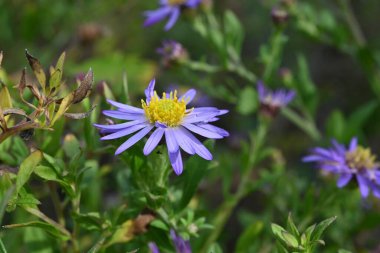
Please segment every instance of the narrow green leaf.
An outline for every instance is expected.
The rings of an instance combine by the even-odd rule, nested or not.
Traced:
[[[2,109],[3,110],[8,108],[12,108],[12,101],[8,88],[5,86],[1,88],[0,93],[0,106]]]
[[[291,230],[291,232],[294,236],[299,237],[300,235],[300,234],[296,226],[293,221],[291,214],[292,213],[289,213],[287,223],[287,227],[290,232]]]
[[[299,244],[297,238],[293,236],[293,235],[286,231],[282,231],[282,236],[284,240],[287,244],[289,246],[293,248],[297,248]]]
[[[30,176],[33,172],[34,170],[41,161],[43,156],[42,157],[42,152],[38,151],[35,151],[24,160],[20,166],[19,173],[18,171],[16,182],[16,192],[19,192],[21,188],[28,181]]]
[[[335,216],[321,222],[316,226],[313,235],[312,233],[311,241],[315,241],[319,240],[323,233],[325,229],[329,226],[336,220],[337,216]]]
[[[49,83],[49,87],[50,91],[56,90],[59,89],[59,88],[61,84],[61,79],[62,75],[61,70],[58,69],[54,71],[50,77]]]
[[[1,239],[0,240],[0,253],[7,253],[7,251],[4,244],[3,243]]]
[[[54,124],[60,117],[64,115],[64,113],[68,110],[69,106],[73,103],[74,97],[74,95],[75,94],[71,93],[65,97],[61,102],[61,103],[57,112],[54,116],[53,121],[52,119],[51,125],[55,125]]]
[[[245,87],[240,93],[238,102],[237,106],[237,110],[243,115],[247,115],[256,111],[259,105],[259,103],[257,97],[257,93],[254,88],[250,87]]]
[[[235,251],[237,253],[243,253],[247,252],[247,250],[257,239],[257,238],[263,229],[264,225],[261,221],[254,223],[247,227],[244,231],[240,236],[238,240],[237,245]]]

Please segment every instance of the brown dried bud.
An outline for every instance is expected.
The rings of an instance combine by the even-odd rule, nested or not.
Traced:
[[[134,220],[133,225],[133,233],[135,234],[139,234],[147,232],[147,226],[156,218],[152,215],[148,214],[144,214],[140,215]]]
[[[81,82],[79,87],[75,90],[73,94],[74,94],[73,104],[79,103],[80,102],[89,95],[90,92],[92,87],[93,81],[93,72],[91,68]]]
[[[277,26],[282,26],[286,24],[288,22],[289,16],[288,12],[286,10],[276,7],[274,7],[271,12],[271,15],[273,23]]]

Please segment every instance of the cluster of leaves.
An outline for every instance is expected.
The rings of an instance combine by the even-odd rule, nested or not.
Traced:
[[[26,75],[26,69],[23,70],[20,80],[17,86],[18,92],[22,105],[18,107],[13,106],[14,103],[7,87],[4,84],[0,91],[0,143],[11,136],[19,134],[25,139],[29,139],[33,134],[34,129],[42,129],[51,130],[55,123],[63,116],[75,119],[81,119],[86,117],[89,113],[67,113],[67,110],[73,105],[79,103],[88,96],[91,90],[93,82],[93,73],[90,69],[85,77],[81,81],[77,89],[65,95],[64,80],[62,80],[63,66],[65,59],[65,52],[60,56],[55,66],[50,66],[49,71],[49,79],[39,61],[39,60],[31,55],[26,50],[26,57],[33,71],[38,83],[32,82],[27,82]],[[26,106],[30,108],[27,110],[22,109]],[[17,117],[22,119],[11,119]]]

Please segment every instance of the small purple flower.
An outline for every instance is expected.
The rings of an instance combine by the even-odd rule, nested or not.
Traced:
[[[259,109],[265,114],[266,114],[270,116],[275,116],[280,108],[284,107],[291,102],[294,98],[296,94],[295,91],[291,90],[289,91],[284,89],[280,89],[275,91],[270,90],[265,87],[262,81],[259,81],[257,85],[257,89],[261,108]]]
[[[370,190],[372,190],[375,197],[380,198],[380,166],[378,162],[376,162],[376,157],[371,152],[370,148],[364,148],[357,144],[357,137],[351,139],[350,145],[347,148],[343,145],[334,140],[332,142],[332,147],[327,149],[319,147],[313,149],[310,155],[303,158],[303,162],[316,162],[319,168],[330,173],[340,175],[336,185],[340,188],[348,184],[353,177],[355,177],[360,189],[361,194],[365,199],[369,194]]]
[[[160,8],[156,10],[152,11],[147,11],[143,14],[147,17],[144,23],[144,26],[149,26],[154,24],[162,20],[167,17],[170,17],[165,27],[166,31],[171,29],[174,25],[179,17],[180,13],[183,8],[196,8],[201,2],[201,0],[160,0]]]
[[[163,42],[162,47],[161,47],[157,49],[157,53],[161,55],[164,66],[168,67],[173,64],[179,63],[187,60],[188,56],[187,50],[180,43],[173,40],[167,40]]]
[[[184,240],[181,236],[177,235],[175,231],[172,228],[170,231],[170,235],[175,247],[176,253],[190,253],[192,252],[191,248],[190,243],[188,240]],[[160,253],[160,252],[157,245],[153,242],[150,242],[148,245],[151,252],[152,253]]]
[[[177,253],[189,253],[193,252],[191,250],[190,242],[188,240],[184,240],[181,236],[177,235],[173,229],[171,229],[170,234],[171,237],[174,243],[176,250]]]
[[[116,150],[115,155],[122,153],[140,140],[153,130],[144,147],[143,151],[144,155],[149,155],[158,144],[165,134],[165,137],[170,161],[175,173],[179,176],[183,170],[182,158],[180,148],[191,155],[196,154],[207,160],[212,160],[213,156],[209,151],[191,132],[195,133],[204,137],[214,139],[221,139],[230,135],[228,132],[209,123],[219,120],[220,115],[226,114],[228,110],[220,110],[214,107],[186,108],[187,104],[195,97],[196,91],[191,89],[177,99],[177,91],[173,91],[168,94],[164,92],[161,99],[154,90],[155,80],[152,80],[145,91],[146,101],[142,100],[142,108],[138,108],[110,100],[107,100],[109,104],[115,106],[117,110],[106,110],[102,113],[109,117],[128,121],[124,123],[111,125],[104,125],[94,124],[102,133],[107,135],[101,138],[101,140],[111,140],[120,138],[131,134],[137,132],[120,146]]]

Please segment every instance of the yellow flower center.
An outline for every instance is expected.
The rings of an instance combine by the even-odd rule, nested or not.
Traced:
[[[177,95],[176,89],[174,92],[170,92],[169,97],[167,97],[165,91],[160,99],[155,91],[153,97],[151,97],[151,101],[147,104],[143,99],[141,102],[146,116],[151,123],[155,123],[157,122],[162,123],[169,127],[175,127],[181,124],[182,120],[186,113],[186,102],[184,99],[178,100]]]
[[[186,0],[168,0],[168,4],[171,5],[180,5],[186,3]]]
[[[376,156],[372,154],[370,149],[368,148],[364,148],[360,146],[358,146],[354,151],[346,153],[346,161],[350,168],[354,168],[359,170],[364,169],[371,169],[375,167],[376,163]]]

